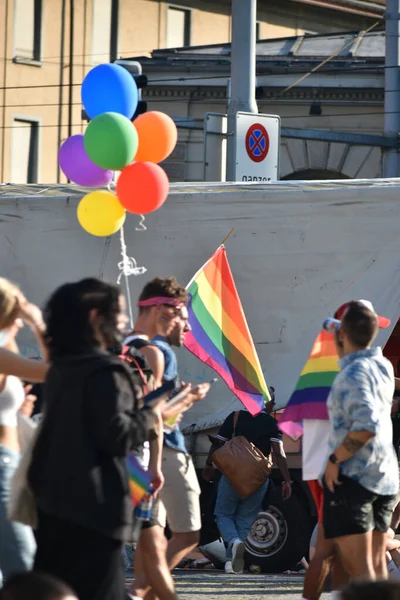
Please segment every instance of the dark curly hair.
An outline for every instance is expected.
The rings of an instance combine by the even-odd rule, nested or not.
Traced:
[[[157,297],[166,297],[175,299],[185,304],[188,302],[188,293],[184,287],[178,283],[177,279],[173,276],[164,278],[156,277],[145,285],[139,297],[139,301],[146,300]]]
[[[377,581],[373,582],[367,582],[353,583],[346,587],[341,593],[343,600],[374,600],[378,598],[381,600],[400,600],[400,584],[396,581]]]
[[[119,342],[119,333],[117,329],[117,320],[120,309],[120,290],[115,286],[94,278],[87,278],[75,283],[64,284],[55,291],[48,301],[44,311],[44,317],[47,329],[45,339],[51,359],[59,357],[88,353],[99,346],[99,342],[95,337],[89,318],[90,310],[97,309],[99,316],[104,317],[101,326],[101,331],[107,347],[116,346]]]
[[[29,600],[62,600],[68,596],[75,596],[74,592],[65,584],[57,579],[44,573],[34,572],[26,572],[17,574],[8,579],[0,591],[0,600],[25,600],[29,597]]]

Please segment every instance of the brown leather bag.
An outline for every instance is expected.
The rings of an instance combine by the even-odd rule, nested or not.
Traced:
[[[236,436],[236,428],[240,411],[236,411],[234,415],[233,436],[230,440],[226,441],[223,446],[214,452],[210,458],[225,476],[239,496],[243,499],[247,498],[259,489],[265,482],[269,476],[272,468],[272,463],[271,454],[267,457],[257,448],[243,436]]]

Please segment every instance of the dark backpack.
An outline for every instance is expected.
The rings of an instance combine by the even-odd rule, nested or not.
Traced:
[[[142,390],[143,396],[145,396],[154,389],[154,375],[146,358],[141,351],[142,348],[152,345],[151,341],[149,340],[138,337],[130,341],[129,344],[123,346],[119,356],[129,365],[135,384]]]

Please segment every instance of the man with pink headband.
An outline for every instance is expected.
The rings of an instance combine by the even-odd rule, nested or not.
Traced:
[[[200,490],[192,461],[186,449],[183,435],[178,426],[171,432],[164,432],[164,445],[162,453],[162,472],[167,484],[161,490],[150,519],[144,526],[142,542],[145,538],[146,546],[142,545],[135,557],[135,580],[131,591],[138,597],[144,598],[149,591],[149,587],[152,583],[145,575],[149,568],[143,570],[143,561],[155,561],[156,557],[152,549],[158,553],[165,542],[164,529],[167,520],[173,535],[173,555],[185,554],[185,548],[191,549],[193,545],[193,535],[201,529],[201,519],[199,501]],[[177,357],[169,345],[170,337],[175,330],[187,330],[187,316],[184,312],[188,297],[185,288],[179,285],[174,277],[154,279],[145,286],[138,301],[139,315],[135,325],[134,335],[146,334],[152,345],[145,348],[147,352],[153,355],[149,361],[158,386],[167,381],[175,380],[178,386],[178,368]],[[209,384],[202,384],[191,389],[187,399],[188,405],[203,398],[209,389]],[[128,337],[125,343],[130,343]]]
[[[124,346],[132,346],[143,355],[154,377],[154,389],[162,385],[166,364],[163,352],[151,340],[157,335],[168,335],[173,328],[180,313],[180,309],[187,302],[187,293],[184,287],[180,286],[174,277],[167,278],[156,278],[146,284],[140,295],[138,303],[139,314],[132,332],[124,342]],[[150,520],[142,523],[139,541],[135,557],[135,581],[132,587],[132,592],[135,596],[144,595],[142,588],[147,586],[147,580],[161,600],[172,600],[175,596],[174,585],[169,570],[166,557],[166,541],[163,528],[159,526],[158,514],[160,503],[158,496],[154,502]],[[145,448],[143,460],[154,476],[153,483],[157,492],[161,489],[164,479],[162,472],[162,463],[163,437],[161,429],[161,435],[151,441],[149,448]]]

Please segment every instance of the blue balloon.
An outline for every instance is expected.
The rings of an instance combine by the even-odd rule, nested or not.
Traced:
[[[82,101],[83,105],[88,116],[92,119],[106,112],[112,112],[121,114],[130,119],[132,118],[136,110],[138,103],[138,89],[135,81],[131,74],[121,66],[114,64],[103,64],[93,68],[86,76],[83,82],[81,91]]]

